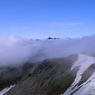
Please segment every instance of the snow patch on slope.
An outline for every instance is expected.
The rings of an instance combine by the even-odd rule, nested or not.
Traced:
[[[80,94],[81,95],[92,95],[91,90],[94,89],[95,89],[95,81],[94,76],[95,78],[95,71],[93,74],[88,80],[89,82],[91,79],[91,82],[87,84],[85,83],[87,82],[84,83],[82,88],[73,95],[78,95],[79,92]]]
[[[66,95],[70,95],[70,93],[74,91],[80,87],[78,87],[76,86],[72,91],[72,88],[73,86],[78,83],[81,78],[81,76],[84,72],[84,71],[88,69],[88,67],[94,63],[95,63],[95,58],[87,55],[82,54],[78,54],[78,58],[75,62],[71,69],[71,70],[77,66],[80,66],[80,68],[78,72],[75,80],[71,87],[63,94]],[[80,95],[78,94],[83,95],[92,95],[91,90],[94,89],[95,89],[95,84],[94,86],[95,82],[95,71],[88,80],[81,85],[82,87],[72,95]]]
[[[11,85],[10,87],[6,88],[4,88],[1,92],[0,90],[0,95],[3,95],[13,87],[16,85]]]
[[[80,70],[78,72],[74,83],[76,83],[74,84],[78,83],[81,78],[81,76],[84,72],[84,71],[88,69],[89,66],[95,62],[95,58],[87,55],[82,54],[78,54],[78,58],[74,64],[71,69],[75,68],[76,66],[80,66]]]

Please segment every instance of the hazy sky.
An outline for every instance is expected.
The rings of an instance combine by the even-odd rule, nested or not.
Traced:
[[[0,37],[5,37],[10,35],[14,35],[23,37],[40,38],[45,38],[49,36],[54,37],[65,37],[63,36],[73,37],[80,36],[91,35],[95,33],[95,0],[0,0]]]

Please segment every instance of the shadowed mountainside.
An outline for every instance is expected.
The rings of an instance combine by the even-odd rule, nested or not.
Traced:
[[[33,65],[21,80],[12,88],[7,92],[3,95],[74,95],[72,94],[76,95],[78,94],[74,94],[78,91],[80,91],[81,88],[88,87],[84,85],[86,85],[90,84],[90,82],[94,81],[93,78],[93,76],[91,80],[87,80],[91,77],[95,71],[95,63],[91,63],[84,69],[80,69],[83,67],[83,63],[85,65],[89,63],[90,62],[94,62],[95,60],[95,58],[93,58],[87,55],[80,54],[80,55],[75,54],[64,58],[59,58],[47,59]],[[76,80],[79,71],[83,71],[81,75],[81,76],[80,80],[76,83],[75,82],[75,78]],[[91,95],[91,91],[90,94],[82,94],[85,95]],[[80,64],[82,65],[79,65],[80,61],[81,62],[84,62]],[[78,64],[74,66],[76,67],[73,67],[75,63],[76,64]],[[69,89],[69,93],[68,91]],[[92,60],[94,61],[91,61]]]
[[[73,83],[76,76],[77,72],[79,69],[79,67],[75,67],[75,68],[71,70],[71,68],[73,64],[77,59],[77,55],[74,55],[64,58],[47,59],[43,61],[36,64],[31,69],[28,75],[19,82],[18,84],[5,94],[3,95],[14,95],[12,94],[17,95],[59,95],[65,92],[71,85]]]
[[[10,87],[8,86],[18,83],[25,75],[26,77],[26,75],[29,71],[30,69],[33,65],[29,63],[27,63],[19,67],[10,67],[12,66],[6,67],[0,67],[0,90],[5,89],[3,88]]]

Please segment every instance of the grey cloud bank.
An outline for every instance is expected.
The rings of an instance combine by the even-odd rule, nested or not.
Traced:
[[[20,65],[27,62],[35,63],[43,60],[47,58],[52,58],[56,57],[57,58],[61,57],[65,57],[72,54],[85,52],[94,53],[95,53],[95,35],[91,36],[89,36],[78,39],[71,39],[67,40],[63,39],[47,40],[49,39],[41,40],[36,40],[25,38],[13,36],[10,36],[6,38],[0,38],[0,66],[5,66],[12,65],[10,66]]]

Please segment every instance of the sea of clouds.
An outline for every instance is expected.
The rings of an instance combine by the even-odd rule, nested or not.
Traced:
[[[69,55],[79,53],[86,52],[95,53],[95,35],[91,36],[87,36],[80,38],[71,38],[67,40],[68,39],[50,39],[52,40],[47,39],[41,40],[43,39],[37,40],[29,39],[27,38],[19,37],[12,35],[8,37],[0,37],[0,66],[5,66],[12,65],[10,66],[20,65],[27,62],[35,63],[43,60],[49,58],[54,58],[65,57]]]

